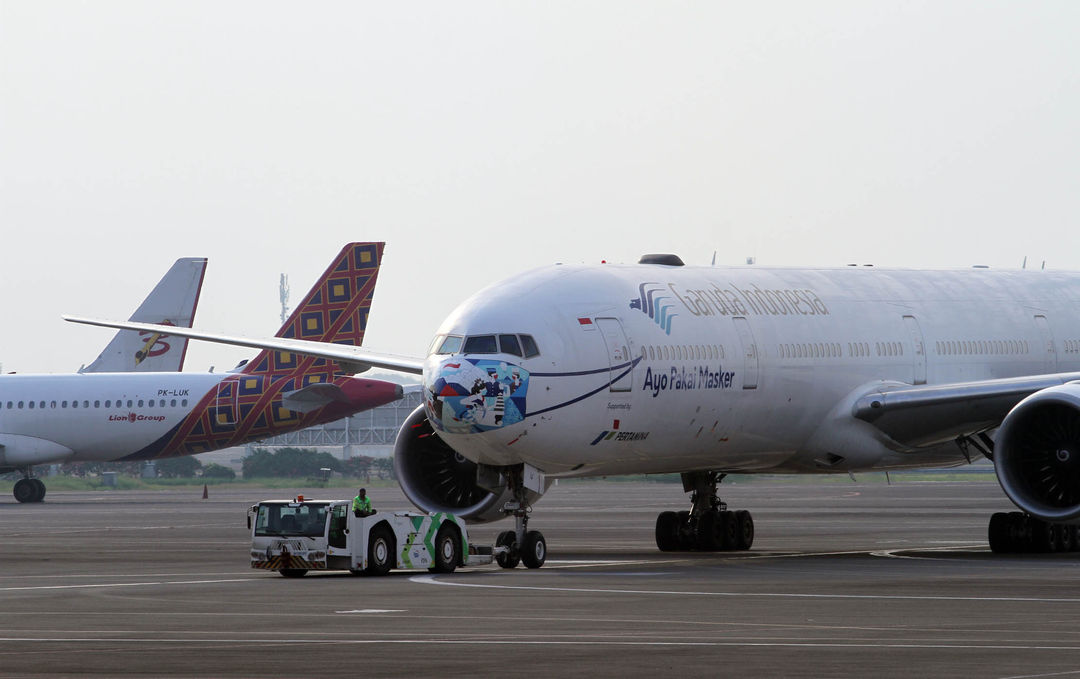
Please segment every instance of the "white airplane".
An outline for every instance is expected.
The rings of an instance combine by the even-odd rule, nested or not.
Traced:
[[[352,377],[336,362],[285,351],[264,351],[235,371],[227,374],[167,372],[46,374],[12,374],[0,376],[0,472],[19,471],[25,476],[14,484],[14,495],[19,502],[39,502],[45,497],[45,484],[32,476],[33,465],[91,460],[142,460],[207,452],[335,420],[401,398],[402,387],[385,381]],[[384,243],[355,243],[345,246],[277,334],[282,337],[302,337],[343,346],[362,343],[383,250]],[[152,355],[155,342],[178,327],[155,325],[144,345]]]
[[[79,372],[177,372],[182,370],[188,343],[187,338],[172,338],[167,334],[120,330],[92,364],[80,368]],[[134,313],[129,320],[182,327],[192,327],[206,268],[207,258],[181,258],[176,261]]]
[[[441,325],[424,362],[289,339],[260,340],[187,330],[177,332],[191,338],[303,353],[339,361],[422,373],[426,401],[403,424],[395,446],[395,468],[405,494],[423,511],[450,511],[475,523],[513,514],[517,525],[497,540],[513,548],[502,565],[542,565],[547,547],[540,532],[527,530],[528,511],[554,478],[679,472],[692,503],[686,512],[660,512],[654,529],[660,550],[749,549],[754,537],[753,519],[747,511],[731,512],[717,494],[718,483],[729,473],[833,473],[961,465],[982,454],[992,459],[1002,488],[1021,511],[991,516],[989,538],[994,551],[1073,549],[1076,543],[1080,495],[1080,274],[1038,271],[956,270],[895,270],[861,267],[799,269],[688,267],[675,255],[646,255],[635,265],[557,265],[526,272],[480,291],[461,304]],[[112,327],[154,329],[150,326],[67,318]]]

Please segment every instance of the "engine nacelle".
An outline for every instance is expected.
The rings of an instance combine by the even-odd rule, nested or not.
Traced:
[[[493,521],[504,517],[503,508],[506,502],[513,499],[512,493],[504,488],[495,492],[478,484],[478,465],[453,450],[433,429],[422,405],[411,413],[400,429],[395,442],[394,465],[398,481],[407,498],[418,508],[426,512],[451,512],[472,524]],[[539,499],[540,494],[528,490],[527,499],[530,504]]]
[[[1035,517],[1054,523],[1080,523],[1080,384],[1071,383],[1041,390],[1028,397],[1015,406],[1005,418],[995,438],[994,459],[996,473],[1003,490],[1017,506]]]

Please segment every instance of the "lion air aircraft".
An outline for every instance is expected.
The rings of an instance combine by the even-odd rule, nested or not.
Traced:
[[[174,338],[159,332],[152,333],[120,330],[92,364],[80,368],[79,372],[173,372],[182,370],[188,343],[186,338]],[[182,258],[177,260],[128,320],[191,328],[199,298],[207,262],[207,258]]]
[[[499,535],[499,543],[513,547],[507,562],[539,566],[547,553],[542,534],[527,530],[527,511],[555,478],[641,473],[680,473],[691,502],[688,511],[658,514],[655,537],[660,550],[748,549],[755,534],[749,511],[730,511],[716,490],[728,473],[830,473],[961,465],[982,454],[993,460],[1002,489],[1021,511],[991,516],[990,541],[994,551],[1067,549],[1075,546],[1080,498],[1080,274],[1006,270],[897,270],[861,267],[826,268],[690,267],[673,255],[647,255],[634,265],[556,265],[529,271],[488,287],[466,300],[442,323],[423,362],[293,339],[257,340],[184,330],[184,336],[422,373],[426,400],[401,427],[394,452],[398,477],[407,496],[424,511],[451,511],[474,522],[514,514],[517,528]],[[154,330],[148,325],[97,322],[102,325]]]
[[[392,383],[348,376],[348,369],[333,360],[268,349],[230,374],[165,372],[89,373],[62,375],[0,375],[0,471],[20,470],[26,476],[15,484],[14,495],[21,502],[41,502],[45,493],[44,483],[30,475],[34,464],[94,460],[144,460],[199,453],[229,447],[330,421],[402,398],[400,386]],[[383,250],[384,243],[356,243],[345,246],[278,333],[278,337],[357,346],[362,343]],[[176,327],[155,325],[143,343],[148,355],[165,334],[172,335]]]

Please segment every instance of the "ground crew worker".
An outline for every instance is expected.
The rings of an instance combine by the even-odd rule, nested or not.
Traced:
[[[360,488],[357,496],[353,498],[352,507],[355,517],[364,517],[369,516],[375,513],[371,501],[366,495],[366,489]]]

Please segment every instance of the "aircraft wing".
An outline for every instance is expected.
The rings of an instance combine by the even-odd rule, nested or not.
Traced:
[[[351,372],[363,372],[370,368],[377,368],[413,374],[422,374],[423,359],[376,352],[355,346],[284,338],[274,338],[256,339],[206,332],[193,329],[134,322],[107,321],[67,316],[62,316],[66,321],[90,325],[155,333],[166,333],[170,335],[219,343],[274,351],[289,352],[333,360],[341,365],[344,370]]]
[[[865,394],[855,402],[852,413],[855,418],[868,422],[901,444],[919,447],[981,432],[997,427],[1014,406],[1028,396],[1042,389],[1080,380],[1080,372],[986,380],[974,382],[937,385],[916,385],[890,384]]]

